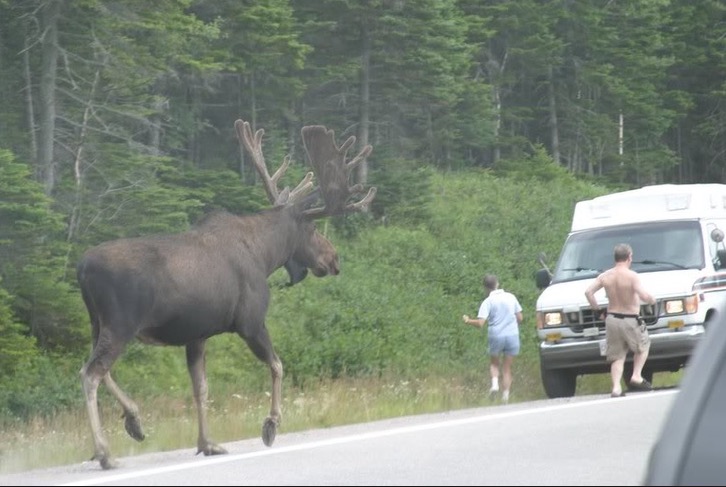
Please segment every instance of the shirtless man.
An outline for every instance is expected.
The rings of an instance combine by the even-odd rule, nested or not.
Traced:
[[[651,390],[652,386],[641,374],[649,353],[650,341],[645,324],[641,325],[639,317],[641,301],[655,306],[655,298],[643,289],[638,274],[630,269],[632,261],[632,248],[627,244],[617,244],[614,249],[615,266],[601,273],[584,293],[593,310],[597,313],[601,310],[593,294],[604,287],[608,301],[605,323],[606,327],[606,359],[611,363],[612,397],[620,397],[624,395],[621,383],[627,351],[633,351],[633,372],[630,382],[630,388],[637,390]]]

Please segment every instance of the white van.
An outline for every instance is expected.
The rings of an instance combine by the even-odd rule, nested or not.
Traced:
[[[597,275],[614,265],[613,249],[617,243],[629,243],[633,250],[632,269],[638,272],[645,289],[657,298],[655,308],[645,304],[640,308],[651,338],[651,348],[643,375],[650,382],[654,372],[677,371],[685,366],[695,346],[703,337],[717,310],[726,297],[726,247],[723,240],[726,229],[726,184],[663,184],[606,195],[576,203],[571,229],[552,272],[546,266],[535,274],[536,285],[542,291],[536,302],[536,317],[542,382],[548,398],[569,397],[575,395],[577,375],[609,372],[609,365],[603,355],[605,334],[604,321],[594,313],[586,299],[584,292]],[[632,353],[626,360],[624,377],[626,384],[632,371]],[[607,308],[605,292],[601,289],[595,296],[601,308]]]

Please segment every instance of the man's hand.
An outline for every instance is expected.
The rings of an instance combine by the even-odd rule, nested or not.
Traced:
[[[465,324],[469,324],[468,323],[470,319],[469,315],[465,314],[463,316],[463,321]]]

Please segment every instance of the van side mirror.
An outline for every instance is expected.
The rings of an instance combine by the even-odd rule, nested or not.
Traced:
[[[551,276],[549,270],[545,268],[538,270],[535,274],[535,282],[538,289],[543,289],[549,286],[551,280]]]
[[[714,228],[710,233],[710,237],[714,242],[719,243],[723,241],[724,239],[724,233],[722,230],[718,228]]]

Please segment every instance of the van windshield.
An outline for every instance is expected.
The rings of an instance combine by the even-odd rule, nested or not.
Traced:
[[[695,221],[669,221],[604,228],[583,231],[570,235],[565,243],[552,278],[552,282],[560,282],[591,278],[614,265],[613,252],[615,245],[626,242],[633,248],[633,258],[632,269],[640,273],[684,269],[700,269],[704,267],[704,247],[699,223]]]

